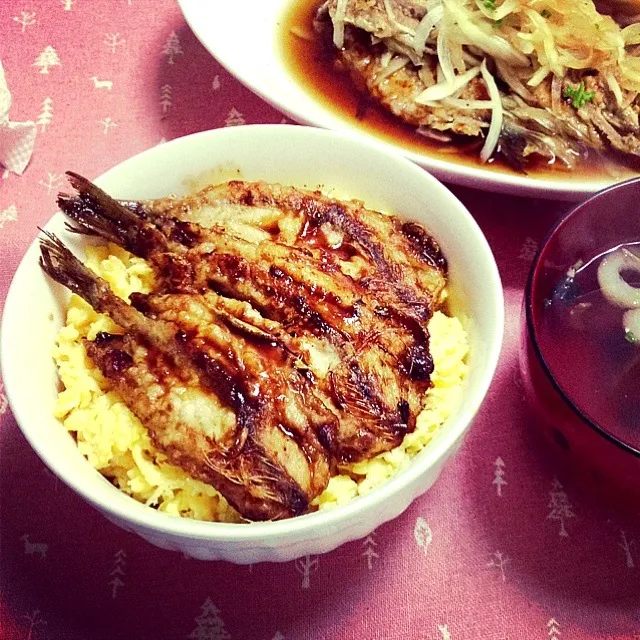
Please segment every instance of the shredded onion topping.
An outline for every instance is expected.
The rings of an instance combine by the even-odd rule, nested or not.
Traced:
[[[451,81],[445,80],[429,87],[416,97],[415,101],[421,104],[425,104],[431,101],[437,101],[452,95],[468,84],[470,80],[477,76],[480,72],[480,67],[477,66],[460,75],[453,77]]]
[[[485,60],[490,59],[490,69],[511,89],[505,100],[515,97],[524,101],[538,112],[561,114],[564,107],[562,98],[568,82],[581,83],[568,73],[572,71],[595,70],[606,84],[620,110],[632,105],[640,93],[640,22],[623,27],[609,16],[599,13],[593,0],[423,0],[419,3],[425,12],[413,17],[400,2],[397,7],[392,0],[371,0],[386,16],[394,34],[390,36],[380,34],[376,41],[394,40],[395,46],[390,49],[402,56],[388,59],[377,80],[381,82],[411,61],[418,69],[418,73],[427,88],[415,97],[416,103],[432,107],[445,106],[468,110],[491,110],[491,119],[487,136],[480,156],[485,163],[495,151],[503,124],[503,105],[496,81]],[[334,0],[333,21],[333,39],[336,47],[343,48],[348,0]],[[480,73],[487,88],[489,100],[476,100],[476,91],[464,91],[468,84]],[[550,90],[550,104],[540,105],[538,86],[544,93]],[[427,64],[426,55],[437,55],[437,65]],[[545,135],[545,147],[553,142]]]
[[[344,44],[344,34],[346,10],[348,2],[348,0],[337,0],[337,3],[333,20],[333,40],[334,44],[338,49],[342,49]]]
[[[501,98],[497,85],[493,77],[486,67],[486,58],[482,63],[480,68],[482,76],[487,88],[492,104],[493,104],[491,122],[487,137],[480,153],[480,158],[482,162],[487,162],[493,153],[497,145],[502,126],[503,118],[503,112]]]

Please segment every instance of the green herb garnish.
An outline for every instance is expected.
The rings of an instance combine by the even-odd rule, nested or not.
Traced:
[[[575,88],[570,86],[566,86],[563,92],[563,97],[570,99],[572,104],[576,109],[581,107],[587,102],[594,99],[595,95],[595,92],[585,90],[584,82],[581,82],[579,86]]]
[[[492,11],[496,10],[496,0],[484,0],[483,6],[488,10],[492,10]]]
[[[540,13],[540,14],[542,17],[547,19],[551,17],[552,14],[551,13],[548,9],[543,9]]]
[[[628,330],[626,330],[625,333],[625,339],[629,342],[633,344],[637,344],[640,343],[640,338],[638,338],[635,334]]]

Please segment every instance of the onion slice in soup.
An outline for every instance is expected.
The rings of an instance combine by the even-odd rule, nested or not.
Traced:
[[[598,268],[597,277],[603,296],[612,303],[622,308],[633,309],[640,306],[640,288],[632,286],[621,276],[623,271],[635,271],[640,277],[640,257],[626,248],[622,247],[603,258]]]
[[[640,343],[640,309],[632,309],[626,311],[623,316],[623,325],[626,339],[630,342],[634,344]]]

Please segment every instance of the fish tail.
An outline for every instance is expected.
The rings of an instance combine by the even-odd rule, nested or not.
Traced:
[[[75,232],[90,235],[98,235],[124,248],[141,257],[148,257],[157,252],[169,250],[167,237],[156,227],[140,217],[111,197],[98,187],[85,178],[73,172],[66,172],[70,183],[78,193],[77,197],[62,193],[57,197],[57,204],[62,211],[80,226],[71,229]]]
[[[39,262],[41,267],[48,276],[82,298],[98,312],[109,314],[115,322],[124,328],[131,329],[138,327],[141,323],[140,319],[142,315],[121,299],[111,290],[107,282],[94,273],[79,260],[63,243],[57,236],[50,232],[41,230],[45,237],[40,242],[41,255]]]
[[[80,261],[62,242],[57,236],[50,232],[42,230],[45,237],[40,243],[41,254],[39,262],[43,270],[53,279],[81,297],[95,307],[102,306],[97,303],[101,297],[102,286],[99,278]]]

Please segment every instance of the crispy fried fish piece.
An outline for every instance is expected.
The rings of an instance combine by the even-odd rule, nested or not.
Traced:
[[[640,104],[637,92],[615,86],[607,76],[615,77],[614,71],[605,72],[596,60],[586,63],[585,69],[567,69],[563,76],[555,76],[561,87],[554,105],[551,75],[530,87],[531,66],[521,53],[509,63],[466,46],[463,52],[467,68],[478,66],[484,57],[499,82],[504,118],[496,152],[516,169],[523,171],[532,159],[551,163],[560,162],[571,169],[577,158],[588,150],[605,151],[612,150],[628,156],[640,156],[639,116]],[[416,103],[416,98],[437,81],[440,42],[426,45],[421,54],[415,50],[413,37],[430,6],[425,0],[327,0],[317,10],[314,25],[316,31],[326,42],[331,42],[335,25],[342,25],[344,42],[335,51],[337,65],[348,72],[356,87],[387,111],[422,133],[443,141],[450,141],[460,136],[469,141],[484,137],[491,118],[490,109],[471,110],[436,101],[427,105]],[[487,100],[489,96],[483,80],[477,76],[465,86],[459,97],[466,100]],[[615,14],[623,23],[634,16],[629,8],[635,0],[600,2],[605,13]],[[592,98],[577,110],[566,97],[578,86],[582,86]],[[638,51],[627,47],[629,61],[637,62]]]

